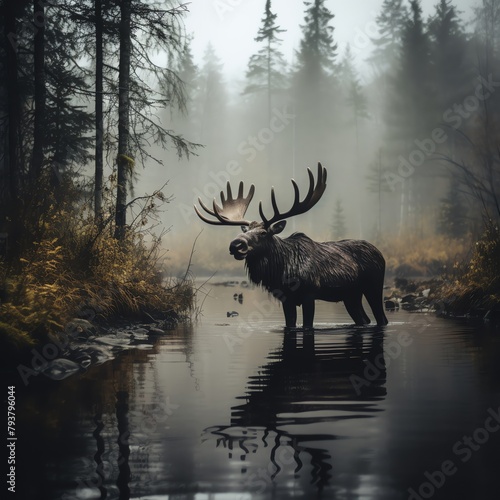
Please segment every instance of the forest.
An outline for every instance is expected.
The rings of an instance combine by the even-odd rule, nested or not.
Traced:
[[[270,204],[270,186],[276,185],[278,198],[291,194],[290,178],[305,180],[305,168],[320,161],[329,169],[329,194],[320,213],[305,215],[299,229],[318,239],[364,238],[378,245],[385,255],[391,276],[440,278],[439,299],[454,314],[489,310],[500,302],[500,0],[478,0],[470,20],[449,0],[437,0],[433,13],[425,17],[419,0],[384,0],[375,21],[377,29],[356,38],[341,51],[336,40],[336,15],[325,0],[304,1],[300,35],[292,61],[284,57],[281,35],[286,31],[269,0],[262,1],[261,24],[255,27],[256,51],[249,60],[246,73],[229,82],[213,45],[207,46],[202,62],[196,63],[191,46],[195,36],[184,27],[191,5],[162,0],[3,1],[0,14],[3,29],[0,62],[5,78],[0,82],[0,330],[6,344],[26,345],[62,327],[69,318],[91,312],[101,318],[189,310],[193,297],[190,255],[195,257],[197,274],[210,274],[216,269],[234,273],[230,258],[220,259],[220,241],[199,225],[191,205],[199,196],[206,200],[216,197],[227,181],[254,183],[265,206]],[[362,70],[355,65],[360,56],[366,63]]]

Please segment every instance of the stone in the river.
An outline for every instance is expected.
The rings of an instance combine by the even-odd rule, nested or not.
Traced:
[[[78,318],[74,318],[67,323],[65,327],[65,333],[70,336],[74,338],[80,337],[81,338],[88,338],[97,335],[97,330],[95,326],[87,320]]]
[[[116,347],[126,348],[130,346],[131,341],[130,337],[120,338],[119,338],[115,336],[103,336],[95,339],[95,341],[103,344],[111,346]]]
[[[114,355],[111,348],[103,345],[93,344],[86,346],[85,350],[91,357],[93,362],[97,365],[101,364],[109,360],[114,359]]]
[[[154,327],[153,326],[149,328],[149,334],[154,335],[164,335],[166,334],[165,330],[161,329],[162,328]]]
[[[80,365],[70,360],[61,358],[57,358],[48,363],[48,364],[42,373],[49,378],[56,380],[62,380],[80,371],[81,369]]]

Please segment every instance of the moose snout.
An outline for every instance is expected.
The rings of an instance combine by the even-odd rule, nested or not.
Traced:
[[[234,240],[230,243],[229,251],[231,255],[233,255],[235,259],[239,260],[243,260],[245,258],[248,251],[248,244],[244,239],[238,238]]]

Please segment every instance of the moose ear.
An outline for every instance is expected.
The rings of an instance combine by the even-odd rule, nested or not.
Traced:
[[[242,232],[245,233],[249,230],[249,226],[246,225],[242,225],[241,228]]]
[[[282,220],[275,223],[270,226],[269,230],[268,230],[270,234],[277,234],[281,233],[284,229],[286,225],[286,220]]]

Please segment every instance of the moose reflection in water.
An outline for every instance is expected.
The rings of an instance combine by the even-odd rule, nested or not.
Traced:
[[[273,187],[271,191],[271,200],[274,213],[268,220],[264,214],[261,201],[259,205],[260,222],[243,219],[256,189],[251,185],[248,195],[244,197],[244,183],[240,183],[237,197],[233,199],[230,183],[227,184],[227,196],[221,191],[221,207],[214,198],[212,210],[198,200],[203,210],[213,218],[208,218],[195,207],[195,211],[204,222],[215,225],[241,225],[243,232],[230,243],[230,253],[238,260],[245,260],[250,280],[264,288],[282,303],[287,328],[295,328],[297,319],[297,306],[303,306],[303,328],[312,328],[315,310],[315,299],[333,302],[343,301],[349,314],[357,325],[370,324],[370,319],[362,307],[362,295],[366,297],[379,326],[388,324],[382,301],[385,266],[385,261],[381,253],[370,243],[360,240],[317,243],[302,233],[295,233],[284,239],[275,236],[283,231],[287,219],[307,212],[320,200],[326,188],[327,170],[319,162],[316,185],[312,173],[308,168],[309,188],[304,200],[300,201],[299,188],[292,178],[295,197],[292,208],[282,214],[278,208]]]
[[[342,438],[337,433],[337,426],[349,419],[365,419],[374,416],[377,404],[386,396],[386,372],[383,348],[384,334],[381,328],[371,327],[368,332],[355,329],[346,331],[346,341],[335,343],[342,331],[321,333],[321,342],[317,343],[314,332],[288,332],[284,334],[282,347],[269,356],[270,362],[262,367],[258,375],[250,378],[247,395],[239,397],[245,403],[232,407],[230,425],[217,425],[204,430],[203,441],[215,440],[215,446],[227,448],[228,458],[241,461],[241,470],[247,491],[261,491],[287,483],[287,479],[296,481],[303,488],[307,488],[310,483],[319,491],[329,484],[335,464],[329,449],[335,449],[335,441]],[[360,391],[354,380],[365,379]],[[268,465],[256,470],[252,462]],[[370,378],[366,381],[366,367],[371,367]]]

